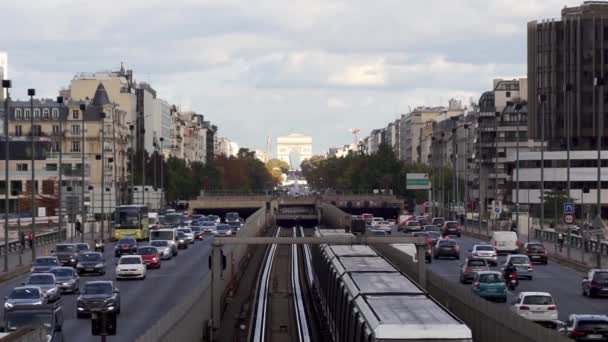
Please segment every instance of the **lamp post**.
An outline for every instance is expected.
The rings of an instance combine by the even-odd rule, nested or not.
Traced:
[[[482,212],[483,208],[482,189],[482,144],[481,123],[482,121],[480,115],[477,120],[478,130],[478,155],[479,153],[478,159],[479,163],[478,164],[479,167],[478,172],[478,187],[479,205],[478,224],[479,232],[481,235],[482,223]]]
[[[599,91],[597,98],[596,105],[594,109],[597,113],[596,126],[597,135],[596,139],[597,149],[597,198],[596,202],[597,210],[597,222],[601,221],[602,208],[601,207],[601,156],[603,121],[603,114],[604,92],[603,93],[604,79],[601,77],[594,77],[594,88]],[[596,264],[597,268],[601,268],[600,237],[598,233],[597,238],[597,253]],[[602,110],[597,110],[600,105]]]
[[[519,129],[521,116],[520,112],[522,107],[521,103],[517,103],[514,107],[517,115],[516,127],[516,229],[519,233],[519,225],[520,203],[519,195],[520,187],[520,176],[519,172],[520,168],[519,149],[520,133]]]
[[[100,112],[100,117],[102,125],[101,134],[101,195],[101,233],[100,238],[103,243],[105,236],[104,237],[105,221],[106,220],[105,213],[105,173],[106,169],[105,162],[105,121],[106,115],[104,112]]]
[[[22,233],[21,226],[20,213],[21,210],[20,205],[21,207],[20,200],[20,191],[18,190],[12,190],[12,195],[16,197],[17,197],[17,203],[16,207],[17,213],[17,223],[18,235],[19,239],[21,239]],[[22,246],[19,247],[18,260],[18,265],[21,266],[22,264],[22,256],[23,250]]]
[[[8,272],[8,235],[9,223],[8,219],[10,208],[9,204],[10,200],[9,194],[9,159],[10,161],[9,154],[9,124],[8,120],[9,116],[9,103],[10,97],[9,90],[11,87],[11,80],[2,80],[2,88],[6,90],[6,97],[4,101],[4,123],[5,151],[5,206],[4,229],[4,272]]]
[[[498,189],[498,154],[499,156],[498,149],[498,123],[501,114],[496,111],[494,121],[494,130],[495,134],[494,139],[494,217],[494,230],[499,230],[497,229],[499,217],[498,211],[495,209],[499,208]]]
[[[59,136],[60,134],[59,143],[57,144],[59,151],[59,169],[58,167],[59,173],[58,195],[59,199],[58,208],[59,206],[58,215],[58,231],[61,236],[61,232],[63,220],[63,204],[62,189],[63,185],[62,178],[63,169],[62,164],[63,138],[63,128],[62,124],[63,108],[64,100],[62,96],[58,96],[56,101],[59,105]]]
[[[451,191],[454,191],[454,197],[453,195],[454,201],[453,213],[457,219],[458,215],[459,192],[458,185],[458,150],[457,133],[457,129],[453,127],[452,132],[452,144],[453,148],[452,159],[452,163],[454,171],[454,176],[453,178],[454,184]],[[455,122],[457,120],[452,120]]]
[[[469,145],[469,124],[465,123],[463,127],[466,133],[465,140],[464,155],[465,153],[464,178],[464,208],[463,206],[464,212],[464,220],[465,229],[468,221],[467,213],[469,196],[468,189],[468,175],[467,171],[469,164],[469,153],[468,149]]]
[[[130,187],[131,199],[131,204],[135,204],[134,180],[134,152],[135,154],[134,147],[134,138],[133,133],[134,129],[134,125],[129,125],[130,134],[131,146],[131,154],[130,152],[131,161],[130,165],[131,167]]]
[[[540,205],[541,209],[540,216],[540,227],[541,233],[544,229],[544,160],[545,138],[545,131],[544,108],[544,104],[547,98],[546,94],[540,94],[538,98],[540,105],[540,119],[541,141],[541,163],[540,186]],[[542,233],[541,236],[541,241],[542,239]]]
[[[441,151],[440,156],[440,167],[441,201],[441,207],[442,217],[445,217],[445,198],[444,175],[444,169],[445,149],[445,145],[444,147],[445,139],[445,133],[441,131],[441,138],[439,141]]]
[[[159,139],[160,141],[160,148],[161,152],[160,159],[160,180],[161,194],[161,198],[160,200],[161,212],[164,208],[164,196],[165,192],[164,187],[164,177],[163,173],[164,165],[164,158],[163,147],[164,137],[161,136]]]
[[[35,154],[34,121],[34,111],[33,98],[36,94],[35,89],[31,88],[27,90],[28,96],[30,96],[30,108],[31,114],[30,119],[31,151],[31,206],[32,204],[31,212],[32,216],[31,239],[31,243],[32,261],[34,261],[36,257],[35,243],[36,231],[36,215],[35,196],[36,192],[35,179]]]
[[[81,214],[82,226],[81,224],[82,230],[80,235],[81,237],[81,242],[84,242],[85,225],[86,220],[85,191],[85,116],[86,104],[82,103],[79,107],[81,111],[81,146],[81,195],[82,209]]]

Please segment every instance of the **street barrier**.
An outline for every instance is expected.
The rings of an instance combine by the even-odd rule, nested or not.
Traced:
[[[66,239],[66,229],[62,229],[61,231],[53,231],[40,234],[36,234],[34,246],[40,246],[62,241]],[[21,242],[18,239],[14,240],[10,240],[8,243],[8,250],[7,250],[4,242],[2,240],[0,247],[0,255],[4,255],[6,253],[10,254],[13,253],[18,253],[21,247]],[[25,249],[31,249],[28,243],[25,244]]]

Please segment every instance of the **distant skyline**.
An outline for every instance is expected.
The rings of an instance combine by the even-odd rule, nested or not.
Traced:
[[[133,69],[137,80],[151,83],[161,97],[173,104],[201,113],[219,126],[219,134],[247,148],[265,150],[267,139],[298,132],[313,137],[315,154],[354,141],[349,129],[359,128],[361,138],[418,105],[447,106],[449,98],[462,99],[464,106],[491,87],[492,79],[526,76],[526,25],[529,20],[559,18],[561,7],[578,5],[583,1],[533,0],[374,1],[350,0],[311,0],[293,3],[275,0],[260,0],[253,7],[251,2],[231,0],[177,0],[173,1],[147,0],[88,2],[80,0],[53,0],[33,4],[20,1],[7,1],[0,12],[0,20],[6,28],[0,51],[8,52],[9,74],[13,82],[12,97],[26,99],[26,88],[34,87],[41,97],[56,97],[59,89],[67,86],[76,73],[118,69],[121,62]]]

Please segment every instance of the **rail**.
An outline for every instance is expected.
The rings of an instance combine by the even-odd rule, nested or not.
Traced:
[[[60,231],[54,231],[38,234],[36,236],[34,240],[34,246],[40,246],[62,241],[66,239],[67,235],[67,230],[63,229]],[[6,249],[6,245],[4,241],[0,242],[0,255],[10,254],[19,252],[21,248],[21,244],[19,240],[9,240],[8,245],[8,250]],[[30,245],[26,243],[23,249],[30,249]]]
[[[580,249],[584,249],[586,252],[597,253],[599,246],[599,251],[601,255],[608,256],[608,241],[602,240],[598,243],[597,239],[584,238],[580,236],[575,236],[571,235],[569,242],[567,234],[562,234],[565,241],[565,245],[570,244],[570,248]],[[534,229],[534,238],[542,241],[546,241],[554,243],[557,243],[557,237],[560,232]]]
[[[300,281],[299,274],[299,264],[298,245],[292,245],[292,260],[291,275],[292,287],[294,291],[293,296],[295,313],[298,333],[299,341],[302,342],[311,342],[310,331],[308,325]],[[293,229],[293,236],[298,237],[299,235],[295,227]],[[303,230],[300,236],[304,236]]]
[[[268,249],[264,261],[263,270],[259,278],[254,309],[253,319],[255,324],[251,325],[253,330],[250,334],[252,342],[264,342],[265,340],[267,309],[267,303],[268,301],[267,297],[270,278],[273,263],[277,245],[273,244]],[[281,228],[279,227],[275,233],[275,237],[279,236]]]

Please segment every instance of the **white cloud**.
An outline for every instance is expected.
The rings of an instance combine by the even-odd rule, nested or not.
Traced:
[[[343,109],[348,107],[348,105],[342,100],[338,98],[334,97],[330,97],[327,101],[327,107],[330,109]]]

